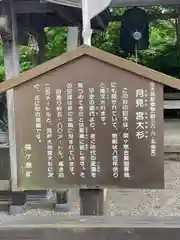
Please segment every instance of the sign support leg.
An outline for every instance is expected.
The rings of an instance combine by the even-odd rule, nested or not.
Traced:
[[[102,189],[81,189],[79,190],[80,200],[80,215],[83,216],[87,216],[87,215],[91,216],[95,215],[96,216],[100,216],[104,215],[104,190]]]
[[[17,44],[18,46],[17,39],[17,25],[16,16],[14,12],[13,5],[11,0],[7,1],[3,2],[3,14],[8,18],[9,26],[9,30],[10,30],[7,36],[6,35],[2,36],[3,42],[4,55],[5,75],[5,79],[7,80],[13,77],[18,76],[20,71],[19,62],[19,54]],[[9,142],[10,150],[10,156],[11,178],[11,190],[17,193],[14,194],[16,195],[19,193],[18,190],[17,163],[16,143],[15,128],[15,118],[14,95],[14,90],[12,89],[7,92],[7,97],[8,119]],[[21,212],[20,207],[22,204],[23,206],[25,202],[25,198],[23,193],[21,193],[15,202],[13,200],[12,204],[18,205],[18,208]],[[14,211],[12,207],[15,207],[14,210],[17,206],[12,206],[11,210]],[[17,212],[16,208],[15,212]]]

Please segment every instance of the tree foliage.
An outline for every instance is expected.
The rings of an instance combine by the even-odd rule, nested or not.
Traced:
[[[141,64],[173,76],[180,78],[180,58],[178,52],[179,47],[177,45],[176,34],[175,21],[171,20],[157,20],[150,23],[150,45],[149,49],[142,51],[138,51],[138,62]],[[111,22],[105,32],[93,32],[92,44],[97,47],[104,50],[119,56],[129,59],[134,61],[136,56],[127,54],[121,51],[120,46],[120,22]],[[47,39],[47,43],[45,47],[46,51],[45,60],[51,59],[61,54],[66,51],[67,32],[67,28],[47,28],[46,31]],[[33,67],[35,63],[32,50],[28,47],[22,46],[20,48],[20,62],[21,72]],[[0,78],[3,79],[4,78],[4,74],[3,53],[2,44],[0,44]],[[167,9],[160,7],[155,7],[148,9],[149,12],[153,12],[166,11]],[[125,9],[121,9],[119,10],[113,10],[111,14],[122,14]],[[169,12],[172,9],[168,9]]]
[[[177,39],[176,28],[175,20],[157,20],[150,23],[150,45],[148,49],[143,51],[138,51],[138,63],[167,74],[175,77],[180,78],[180,44],[177,43]],[[92,39],[92,45],[111,53],[126,58],[130,60],[135,61],[135,57],[136,56],[124,53],[120,48],[120,22],[111,22],[105,32],[94,32]],[[46,28],[47,43],[45,49],[45,61],[53,58],[60,55],[66,51],[67,33],[67,28]],[[20,46],[20,71],[22,72],[28,70],[36,65],[34,53],[29,46]],[[0,43],[0,79],[3,80],[4,78],[3,47],[1,41]],[[148,9],[149,13],[158,13],[164,11],[174,11],[174,9],[166,9],[161,6],[159,7],[153,7]],[[7,118],[4,119],[0,118],[0,126],[3,131],[7,131]],[[120,16],[124,11],[126,9],[121,9],[117,10],[113,10],[111,13],[115,15],[119,14]],[[0,111],[0,116],[4,116],[4,107]],[[0,102],[2,102],[4,98],[3,95],[0,95]],[[5,104],[0,104],[1,108]]]
[[[162,21],[158,20],[150,23],[150,45],[148,49],[142,51],[138,51],[138,62],[141,64],[156,70],[166,73],[166,74],[180,78],[180,71],[178,66],[180,65],[180,58],[179,58],[177,42],[175,25],[170,21]],[[100,48],[117,55],[135,61],[135,56],[126,54],[120,50],[120,23],[116,22],[112,22],[105,33],[94,33],[93,44],[99,48]]]

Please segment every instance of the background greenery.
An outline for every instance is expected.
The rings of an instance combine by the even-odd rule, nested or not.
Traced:
[[[150,27],[150,44],[149,49],[143,51],[139,51],[138,56],[138,62],[141,64],[165,73],[169,75],[174,76],[180,78],[180,58],[178,52],[177,40],[176,33],[175,20],[158,20],[151,22]],[[111,22],[109,26],[105,32],[95,32],[93,35],[93,45],[107,51],[126,58],[131,59],[133,62],[135,59],[133,55],[127,55],[122,52],[120,48],[120,22]],[[66,51],[67,29],[63,28],[46,28],[47,39],[45,60],[47,60],[55,57]],[[20,49],[20,58],[21,72],[33,67],[35,64],[33,60],[33,51],[29,47],[21,46]],[[0,79],[4,79],[4,74],[3,55],[2,44],[0,44]],[[160,7],[154,7],[147,10],[151,12],[155,11],[159,12],[168,10],[169,11],[173,9],[167,9]],[[111,14],[123,14],[124,8],[119,10],[113,10]]]

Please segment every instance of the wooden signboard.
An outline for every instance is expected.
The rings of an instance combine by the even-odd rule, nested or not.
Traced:
[[[15,100],[17,155],[18,153],[18,170],[19,188],[24,189],[34,189],[51,188],[55,189],[65,186],[77,185],[81,187],[86,186],[102,186],[132,188],[164,188],[164,145],[163,136],[164,132],[163,125],[163,83],[180,89],[179,81],[138,65],[119,58],[110,54],[94,48],[81,47],[73,52],[65,54],[55,59],[45,63],[19,76],[0,85],[0,92],[14,87]]]

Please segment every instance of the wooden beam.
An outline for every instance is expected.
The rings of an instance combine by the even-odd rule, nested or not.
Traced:
[[[28,15],[22,14],[18,15],[18,25],[20,29],[23,29],[27,31],[30,29],[34,29],[36,26],[40,24],[41,25],[42,25],[42,23],[44,28],[49,27],[63,27],[74,26],[74,27],[78,25],[78,23],[76,22],[72,23],[74,24],[68,22],[63,19],[59,17],[58,16],[58,15],[54,13],[55,14],[45,14],[47,15],[42,14],[38,14]],[[28,18],[29,16],[29,20]]]
[[[59,17],[65,19],[70,25],[74,25],[76,21],[73,20],[74,16],[75,17],[70,11],[71,10],[67,8],[69,7],[64,6],[60,6],[56,4],[50,4],[52,9],[56,12]]]
[[[42,13],[53,12],[53,11],[50,6],[49,3],[43,2],[38,1],[40,0],[25,0],[27,1],[21,0],[15,0],[14,2],[13,0],[13,5],[14,11],[16,14],[20,14],[37,13]]]
[[[180,108],[180,100],[168,100],[164,101],[164,109],[167,110],[175,109],[179,110]]]
[[[65,0],[57,0],[59,1],[55,0],[44,0],[47,1],[54,3],[56,2],[57,3],[60,5],[62,5],[75,8],[81,8],[81,0],[67,0],[69,1]]]
[[[99,15],[95,17],[98,23],[102,29],[105,29],[106,27],[100,16]]]
[[[180,92],[173,92],[171,93],[164,93],[164,100],[180,100]]]
[[[19,29],[22,29],[28,31],[28,29],[30,29],[35,28],[38,24],[43,25],[44,28],[49,27],[74,27],[81,26],[82,24],[82,20],[81,13],[76,10],[76,14],[73,10],[72,16],[67,21],[67,17],[66,15],[64,19],[62,15],[61,15],[56,12],[43,14],[38,13],[30,14],[19,14],[18,13],[17,18]],[[95,29],[100,30],[104,29],[103,24],[103,23],[96,21],[98,20],[94,18],[92,21],[92,29]],[[104,22],[102,16],[102,22]]]

